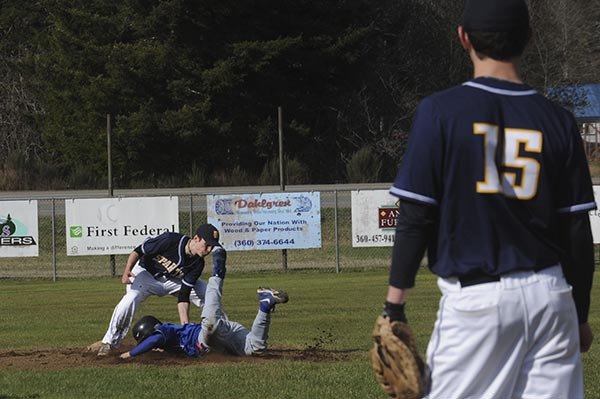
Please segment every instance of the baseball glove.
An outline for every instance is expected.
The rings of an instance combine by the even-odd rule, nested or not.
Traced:
[[[391,398],[404,399],[417,399],[423,396],[425,389],[425,365],[418,353],[414,336],[408,325],[400,321],[391,322],[388,317],[378,316],[373,333],[374,345],[370,353],[372,366],[377,380],[385,391]]]

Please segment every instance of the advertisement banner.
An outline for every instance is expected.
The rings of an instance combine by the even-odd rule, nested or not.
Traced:
[[[93,199],[73,199],[65,200],[65,212],[67,255],[73,256],[84,255],[97,255],[128,254],[146,238],[150,236],[155,236],[168,231],[179,232],[178,197],[149,197],[147,198],[115,198]]]
[[[221,195],[207,196],[207,220],[221,231],[221,241],[227,251],[315,248],[321,248],[321,242],[320,193],[299,192],[295,193]]]
[[[39,253],[38,222],[38,204],[35,199],[30,201],[0,201],[0,257],[37,257]]]
[[[600,210],[594,210],[589,212],[590,221],[593,238],[593,243],[596,244],[600,243]],[[593,188],[596,205],[600,207],[600,186],[595,185]]]
[[[393,246],[395,234],[395,229],[397,221],[398,199],[389,194],[388,190],[351,191],[352,225],[352,247],[380,247]]]

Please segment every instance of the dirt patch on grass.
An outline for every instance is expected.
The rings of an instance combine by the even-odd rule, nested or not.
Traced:
[[[211,352],[200,358],[189,358],[182,354],[176,354],[165,352],[150,352],[128,360],[119,359],[119,354],[131,348],[123,347],[121,351],[112,353],[102,358],[96,357],[95,352],[88,351],[84,348],[74,348],[28,351],[16,351],[0,352],[0,369],[39,369],[56,370],[81,368],[114,367],[123,366],[129,364],[139,364],[163,366],[188,366],[198,362],[206,363],[241,362],[262,362],[279,359],[297,361],[333,361],[346,360],[357,356],[361,352],[357,350],[347,350],[341,351],[310,348],[304,350],[279,348],[270,349],[264,354],[259,356],[241,357]]]

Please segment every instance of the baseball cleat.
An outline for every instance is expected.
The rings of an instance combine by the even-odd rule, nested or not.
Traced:
[[[97,357],[102,357],[106,356],[111,352],[111,348],[110,344],[104,343],[102,343],[97,353]]]
[[[259,287],[257,290],[257,296],[262,309],[267,309],[271,311],[276,307],[274,305],[288,302],[289,298],[288,294],[284,291],[263,287]]]

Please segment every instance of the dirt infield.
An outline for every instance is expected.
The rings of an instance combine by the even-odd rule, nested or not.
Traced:
[[[123,360],[119,358],[119,352],[114,352],[103,358],[97,358],[94,352],[88,351],[84,348],[66,348],[62,349],[27,351],[16,351],[0,352],[0,369],[40,369],[53,370],[104,367],[116,367],[134,363],[136,364],[168,366],[189,366],[196,362],[222,363],[227,362],[262,362],[279,359],[297,361],[332,361],[345,360],[357,356],[358,350],[335,351],[319,349],[300,350],[296,349],[270,349],[264,355],[248,357],[240,357],[218,353],[209,353],[201,358],[190,358],[185,355],[154,351],[129,360]],[[131,348],[123,347],[122,352]]]

